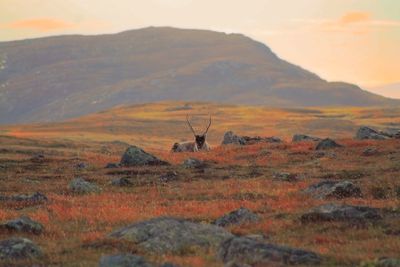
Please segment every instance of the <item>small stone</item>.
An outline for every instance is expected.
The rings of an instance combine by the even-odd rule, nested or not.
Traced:
[[[123,177],[121,178],[117,178],[112,180],[111,184],[114,186],[127,187],[131,186],[134,184],[127,178]]]
[[[153,267],[153,265],[149,263],[142,257],[137,255],[131,254],[117,254],[115,255],[109,255],[103,256],[100,258],[99,267]]]
[[[69,185],[69,189],[74,193],[80,194],[97,193],[101,191],[101,189],[96,185],[84,180],[83,178],[76,178],[72,180]]]
[[[150,154],[146,152],[140,148],[135,146],[129,146],[123,155],[120,163],[122,166],[129,167],[137,166],[154,165],[170,165],[166,162],[161,160]]]
[[[231,131],[229,131],[225,133],[224,136],[222,143],[222,145],[226,145],[230,144],[237,145],[245,145],[245,141],[242,137],[235,134]]]
[[[183,166],[187,168],[201,168],[205,167],[205,163],[202,161],[198,159],[192,158],[188,158],[190,159],[186,159],[183,163]]]
[[[36,192],[32,194],[27,194],[15,195],[8,198],[8,200],[20,202],[38,203],[42,203],[48,201],[48,197],[43,194],[39,192]]]
[[[322,150],[334,148],[338,148],[343,147],[343,146],[335,142],[334,140],[328,138],[319,142],[316,147],[316,150]]]
[[[30,240],[25,238],[13,238],[9,239],[0,241],[0,260],[12,260],[31,259],[36,258],[42,256],[42,252],[40,248]]]
[[[380,258],[377,262],[375,266],[376,267],[400,267],[400,259],[392,258]]]
[[[359,128],[356,134],[356,138],[362,140],[368,139],[381,140],[385,140],[390,138],[391,137],[383,133],[377,131],[371,128],[366,126],[363,126]]]
[[[362,197],[361,190],[360,188],[349,181],[337,181],[327,180],[310,186],[304,191],[307,193],[312,194],[315,198],[319,199],[332,198],[336,198],[340,199],[344,198],[353,197],[357,198]]]
[[[39,223],[30,219],[30,218],[26,216],[22,216],[22,217],[12,220],[10,220],[2,224],[0,224],[0,228],[6,229],[10,231],[23,232],[31,233],[36,234],[40,234],[43,232],[44,226]]]
[[[88,164],[84,163],[85,162],[81,162],[77,164],[76,167],[78,169],[87,169],[88,168]]]
[[[105,167],[105,168],[110,169],[115,168],[119,168],[120,166],[120,164],[116,163],[108,163]]]
[[[283,181],[288,182],[296,182],[302,179],[300,175],[296,174],[288,173],[274,173],[273,176],[275,180]]]
[[[163,183],[167,183],[172,181],[176,181],[178,178],[178,174],[174,171],[170,171],[165,174],[161,176],[160,175],[159,181]]]
[[[260,220],[259,216],[247,208],[242,207],[225,215],[215,220],[214,224],[218,226],[224,227],[234,225],[239,225],[247,223],[252,223],[257,222]]]
[[[292,142],[308,142],[306,141],[311,142],[309,141],[315,142],[320,141],[323,139],[316,137],[300,134],[295,134],[292,139]]]
[[[373,156],[378,154],[378,150],[375,148],[366,148],[362,153],[363,156]]]

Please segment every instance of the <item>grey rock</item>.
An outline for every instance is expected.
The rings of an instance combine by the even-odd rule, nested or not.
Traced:
[[[206,166],[205,162],[198,159],[193,158],[189,158],[185,160],[184,159],[183,166],[186,168],[202,168]]]
[[[23,216],[21,217],[16,219],[10,220],[4,223],[0,224],[0,228],[10,230],[8,231],[24,232],[37,234],[41,234],[43,231],[44,227],[38,222],[32,220],[28,217],[27,216]]]
[[[9,196],[0,196],[0,200],[7,201],[26,202],[32,203],[33,204],[37,204],[42,203],[48,201],[48,197],[43,194],[39,192],[36,192],[32,194],[24,194]]]
[[[80,194],[97,193],[101,191],[101,189],[96,185],[83,179],[84,178],[79,178],[79,177],[72,180],[69,185],[69,190],[70,190],[74,193]]]
[[[337,143],[334,140],[327,138],[319,142],[316,147],[316,150],[322,150],[334,148],[338,148],[343,147],[343,146]]]
[[[9,239],[0,241],[0,260],[10,260],[29,259],[36,258],[42,256],[42,252],[40,248],[30,240],[25,238],[13,238]]]
[[[356,134],[356,138],[362,140],[368,139],[381,140],[385,140],[390,138],[391,137],[382,132],[379,132],[371,128],[366,126],[363,126],[359,128]]]
[[[128,178],[122,177],[123,178],[118,178],[114,179],[111,181],[111,185],[115,186],[124,187],[128,187],[133,185],[133,184]]]
[[[245,141],[242,137],[235,134],[231,131],[229,131],[225,133],[224,136],[222,143],[222,145],[234,144],[235,145],[245,145]]]
[[[302,178],[299,174],[287,173],[282,172],[278,172],[273,174],[273,178],[276,180],[288,182],[295,182],[301,180]]]
[[[135,146],[129,146],[123,155],[120,164],[123,166],[134,166],[155,165],[170,165],[166,162],[161,160],[150,154],[146,152],[140,148]]]
[[[138,245],[142,248],[150,252],[159,253],[183,253],[189,249],[198,248],[207,249],[211,247],[217,247],[220,243],[228,238],[232,237],[232,234],[227,231],[223,228],[213,225],[197,223],[192,222],[182,219],[167,217],[160,217],[136,223],[118,230],[110,234],[110,237],[129,241]]]
[[[84,162],[81,162],[75,165],[77,166],[74,166],[78,169],[87,169],[88,168],[88,164]]]
[[[237,225],[256,222],[260,220],[260,218],[257,214],[246,208],[242,207],[225,215],[215,220],[214,224],[218,226],[224,227],[233,225]]]
[[[314,142],[321,141],[322,139],[318,137],[315,137],[302,134],[295,134],[292,139],[292,142],[299,142],[310,141]]]
[[[233,237],[224,241],[221,245],[218,252],[218,257],[225,263],[234,262],[237,264],[246,264],[250,265],[276,262],[286,264],[303,264],[307,266],[320,263],[321,259],[316,253],[309,251],[276,245],[274,244],[261,242],[250,238],[242,237]],[[239,267],[243,265],[235,265]]]
[[[117,254],[115,255],[109,255],[103,256],[100,258],[99,267],[153,267],[153,265],[149,263],[142,257],[137,255],[131,254]]]
[[[160,176],[159,180],[161,180],[159,181],[163,183],[167,183],[169,182],[178,180],[178,174],[174,171],[170,171],[165,174]]]
[[[340,205],[331,203],[320,206],[314,208],[309,211],[301,216],[301,221],[304,223],[310,222],[331,221],[340,221],[359,222],[361,223],[366,222],[370,222],[382,219],[382,217],[379,213],[378,209],[374,208],[363,206]]]
[[[168,262],[164,263],[159,267],[180,267],[178,265]]]
[[[312,194],[315,198],[319,199],[334,198],[343,199],[341,198],[356,197],[362,197],[361,188],[355,185],[349,181],[337,181],[327,180],[310,186],[304,191],[307,193]]]
[[[375,265],[375,267],[400,267],[400,259],[392,258],[380,258]]]

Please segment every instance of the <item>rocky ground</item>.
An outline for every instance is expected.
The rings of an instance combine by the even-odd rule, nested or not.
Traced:
[[[385,138],[381,140],[323,139],[298,135],[293,142],[269,138],[234,137],[237,143],[216,147],[210,152],[172,154],[168,151],[146,150],[120,142],[65,141],[0,137],[0,266],[252,266],[399,266],[400,240],[400,143],[399,139]]]

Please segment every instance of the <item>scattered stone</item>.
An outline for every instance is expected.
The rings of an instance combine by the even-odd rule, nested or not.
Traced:
[[[78,169],[87,169],[88,168],[88,164],[84,163],[85,162],[81,162],[77,164],[76,167]]]
[[[131,254],[117,254],[115,255],[109,255],[103,256],[100,258],[99,267],[153,267],[153,265],[149,263],[142,257],[137,255]]]
[[[214,224],[218,226],[224,227],[234,225],[239,225],[247,223],[251,223],[256,222],[260,220],[259,216],[247,208],[242,207],[225,215],[215,220]]]
[[[206,166],[205,162],[198,159],[193,158],[189,158],[187,159],[183,162],[183,166],[186,168],[202,168]]]
[[[48,201],[48,198],[43,194],[39,192],[35,192],[37,193],[29,194],[23,194],[11,196],[0,196],[0,201],[8,201],[23,202],[27,202],[33,204],[37,204],[42,203]]]
[[[321,141],[322,139],[318,137],[316,137],[300,134],[295,134],[292,139],[292,142],[305,142],[310,141],[314,142]]]
[[[149,252],[162,253],[183,253],[195,248],[202,248],[207,249],[211,247],[217,247],[220,243],[228,238],[232,237],[232,234],[220,227],[214,225],[195,223],[182,219],[167,217],[159,217],[133,224],[127,227],[118,230],[112,233],[110,237],[129,241],[138,245]]]
[[[280,173],[275,173],[273,174],[273,178],[276,180],[288,182],[296,182],[302,179],[302,178],[299,174],[287,173],[282,173],[278,172]]]
[[[369,207],[363,206],[340,205],[336,204],[330,203],[311,209],[308,213],[301,215],[301,221],[304,223],[310,222],[329,221],[342,221],[361,222],[374,221],[378,220],[382,218],[377,209]]]
[[[72,180],[69,185],[69,189],[74,193],[80,194],[97,193],[101,191],[99,187],[98,186],[87,181],[82,178],[76,178]]]
[[[328,180],[312,185],[305,190],[306,193],[312,194],[315,198],[319,199],[334,198],[342,199],[343,198],[353,197],[357,198],[362,197],[361,188],[348,181],[339,181]]]
[[[12,220],[10,220],[4,223],[0,224],[0,229],[5,229],[9,231],[24,232],[36,234],[41,234],[43,231],[44,227],[38,222],[32,220],[28,217],[26,216],[22,216],[22,217]]]
[[[371,128],[366,126],[363,126],[359,128],[356,134],[356,138],[362,140],[368,139],[381,140],[385,140],[390,138],[391,137],[382,132],[379,132]]]
[[[170,165],[166,162],[161,160],[150,154],[146,152],[140,148],[135,146],[129,146],[123,155],[120,164],[123,166],[129,167],[134,166],[155,165]]]
[[[247,264],[251,265],[260,264],[264,264],[276,262],[294,265],[298,264],[311,265],[320,263],[321,259],[316,253],[309,251],[282,246],[275,245],[275,244],[260,242],[251,238],[241,237],[233,237],[224,241],[221,245],[218,252],[218,257],[225,263],[233,262],[240,265],[232,265],[235,266],[244,266],[242,264]]]
[[[373,156],[378,154],[378,150],[375,148],[366,148],[362,153],[363,156]]]
[[[380,258],[375,265],[375,267],[400,267],[400,259],[392,258]]]
[[[234,144],[235,145],[245,145],[245,141],[242,137],[235,134],[231,131],[229,131],[225,133],[224,136],[222,143],[222,145]]]
[[[12,260],[29,259],[36,258],[42,256],[42,252],[40,248],[30,240],[25,238],[13,238],[9,239],[0,241],[0,260]]]
[[[123,178],[118,178],[114,179],[111,181],[111,185],[115,186],[124,187],[128,187],[133,185],[133,184],[128,178],[122,177]]]
[[[343,146],[335,142],[334,140],[328,138],[319,142],[316,147],[316,150],[322,150],[334,148],[338,148],[343,147]]]
[[[107,166],[106,164],[105,168],[110,169],[115,168],[119,168],[120,166],[120,164],[116,163],[107,163]]]
[[[160,175],[159,181],[163,183],[167,183],[172,181],[176,181],[178,178],[178,174],[174,171],[170,171],[165,174],[161,176]]]

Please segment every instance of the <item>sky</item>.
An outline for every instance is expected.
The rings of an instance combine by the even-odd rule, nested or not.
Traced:
[[[345,81],[357,84],[365,88],[375,88],[382,85],[400,82],[400,0],[139,0],[0,0],[0,41],[5,41],[63,34],[92,34],[111,33],[151,26],[170,26],[182,28],[206,29],[233,33],[242,33],[266,44],[278,55],[285,60],[303,67],[330,81]]]

